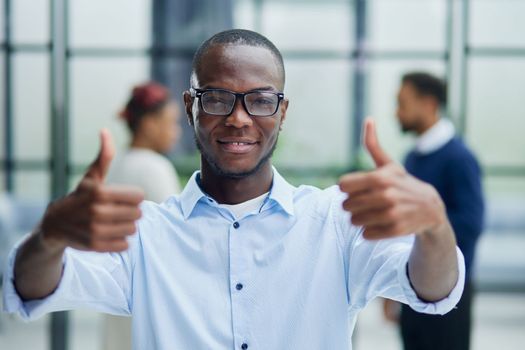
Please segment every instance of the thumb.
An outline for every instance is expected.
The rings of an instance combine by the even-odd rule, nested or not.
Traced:
[[[375,124],[374,120],[370,117],[367,117],[364,122],[363,131],[363,142],[367,150],[371,156],[375,163],[376,167],[380,167],[392,162],[391,158],[384,152],[379,143],[377,136]]]
[[[85,177],[91,178],[98,181],[103,182],[108,170],[110,164],[114,156],[115,150],[111,134],[108,130],[104,128],[100,132],[100,149],[97,157],[94,161],[89,167]]]

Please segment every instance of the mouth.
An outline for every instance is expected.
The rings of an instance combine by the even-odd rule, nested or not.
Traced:
[[[217,141],[223,151],[230,153],[239,154],[243,154],[251,152],[255,148],[259,142],[253,140],[245,139],[229,139],[225,138],[217,140]]]

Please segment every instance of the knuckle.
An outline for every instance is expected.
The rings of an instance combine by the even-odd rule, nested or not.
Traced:
[[[128,224],[126,228],[126,233],[130,233],[129,234],[136,232],[136,227],[135,223],[130,223],[132,224]]]
[[[92,237],[100,237],[102,234],[102,230],[99,224],[98,224],[94,222],[90,222],[89,225],[89,232]]]
[[[398,210],[396,208],[392,208],[388,210],[387,209],[386,215],[386,219],[390,221],[395,221],[398,217]]]
[[[93,197],[96,202],[104,201],[106,196],[105,193],[104,189],[102,185],[97,184],[93,189]]]
[[[382,199],[385,203],[386,204],[390,206],[394,205],[396,202],[396,194],[394,189],[392,188],[388,188],[382,192]]]
[[[95,219],[99,219],[102,213],[101,208],[97,205],[93,203],[93,204],[90,205],[88,209],[88,214],[90,218]]]
[[[375,184],[381,188],[386,188],[390,186],[391,184],[391,180],[390,178],[385,172],[381,171],[377,171],[372,174],[372,180]]]

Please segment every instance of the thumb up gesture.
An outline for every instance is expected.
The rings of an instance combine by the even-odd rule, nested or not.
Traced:
[[[68,246],[76,249],[103,252],[116,252],[126,250],[128,246],[126,237],[136,232],[135,221],[141,217],[139,206],[144,197],[141,190],[130,186],[109,186],[104,184],[104,180],[115,152],[111,136],[107,130],[103,129],[100,134],[100,149],[97,157],[89,167],[86,173],[76,189],[65,197],[50,204],[45,213],[39,228],[44,243],[58,249],[62,249]]]
[[[394,162],[380,146],[376,133],[375,124],[372,119],[368,118],[364,122],[363,141],[376,166],[374,170],[366,172],[356,172],[344,175],[340,178],[339,188],[349,196],[343,203],[343,208],[351,213],[352,224],[364,227],[363,236],[367,239],[380,239],[399,236],[414,233],[420,233],[435,229],[447,222],[446,212],[442,201],[438,193],[432,186],[425,183],[408,174],[402,166]]]

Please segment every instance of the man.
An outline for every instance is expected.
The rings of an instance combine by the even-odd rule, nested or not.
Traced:
[[[479,166],[475,158],[466,146],[456,135],[451,121],[440,116],[440,111],[446,106],[446,92],[445,83],[438,78],[427,73],[415,72],[404,75],[398,95],[398,104],[397,117],[403,131],[418,135],[415,148],[406,157],[405,165],[408,172],[418,178],[433,185],[437,190],[444,202],[448,217],[454,229],[459,247],[464,254],[466,267],[466,280],[465,291],[456,309],[443,316],[421,314],[403,305],[400,319],[402,336],[405,348],[425,350],[436,349],[451,350],[458,349],[469,350],[470,342],[472,287],[470,279],[476,244],[482,230],[484,209]],[[393,319],[392,305],[386,302],[387,318]]]
[[[32,319],[52,310],[89,307],[108,313],[133,315],[133,347],[140,349],[348,349],[357,313],[370,299],[380,295],[406,302],[421,312],[445,313],[455,305],[462,291],[464,266],[440,198],[432,187],[408,175],[402,167],[392,162],[379,146],[373,122],[369,120],[365,128],[365,142],[377,165],[374,172],[349,174],[342,177],[339,184],[323,191],[309,186],[294,187],[287,183],[271,165],[270,159],[286,116],[289,101],[283,95],[285,76],[281,54],[269,40],[259,34],[244,30],[231,30],[216,34],[200,46],[194,58],[190,89],[184,93],[186,113],[201,154],[201,170],[193,175],[180,196],[173,196],[161,205],[146,202],[138,209],[142,194],[134,190],[106,186],[102,181],[113,152],[108,132],[102,132],[100,153],[75,192],[50,206],[39,227],[12,257],[5,303],[8,310]],[[80,252],[69,248],[112,253]]]

